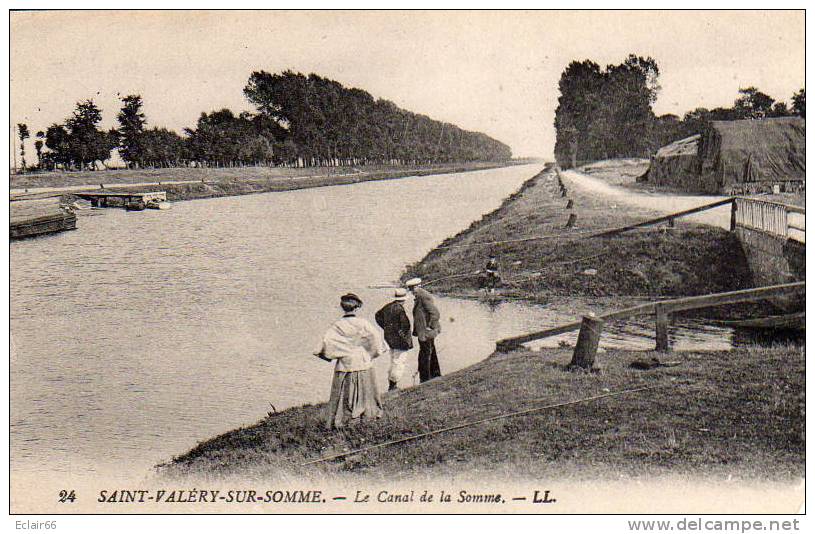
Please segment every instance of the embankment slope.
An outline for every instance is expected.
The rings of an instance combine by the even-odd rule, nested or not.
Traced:
[[[663,215],[647,209],[620,205],[599,195],[593,195],[579,189],[568,190],[565,197],[561,194],[555,170],[548,168],[529,180],[497,209],[459,234],[448,239],[417,263],[408,267],[403,277],[418,276],[429,282],[430,291],[447,294],[473,294],[478,290],[480,278],[478,271],[482,270],[491,252],[499,259],[504,285],[497,291],[500,296],[546,301],[555,296],[627,296],[638,297],[683,296],[734,290],[751,286],[751,280],[741,248],[735,236],[725,230],[697,224],[679,223],[673,228],[647,228],[605,238],[586,238],[586,234],[603,229],[623,226]],[[571,212],[577,217],[574,228],[565,228]],[[569,199],[573,200],[573,208],[566,208]]]
[[[162,467],[162,475],[173,478],[232,477],[271,480],[319,480],[354,473],[372,480],[403,481],[413,477],[445,477],[464,474],[508,480],[622,479],[682,475],[722,481],[729,477],[789,481],[804,475],[804,351],[791,347],[740,348],[731,353],[690,352],[675,356],[681,365],[638,372],[628,366],[634,358],[648,358],[654,354],[611,351],[603,355],[603,372],[587,374],[564,371],[572,353],[568,350],[548,350],[545,356],[524,350],[500,354],[464,370],[385,397],[385,418],[336,432],[323,428],[322,405],[297,407],[272,415],[255,425],[229,432],[203,443]],[[505,418],[307,466],[300,465],[314,459],[501,414],[647,386],[655,389],[538,411],[522,416]]]

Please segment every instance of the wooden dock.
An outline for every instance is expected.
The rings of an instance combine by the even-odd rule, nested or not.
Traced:
[[[76,215],[61,208],[57,199],[47,199],[48,200],[14,202],[10,204],[10,239],[19,239],[76,229]]]

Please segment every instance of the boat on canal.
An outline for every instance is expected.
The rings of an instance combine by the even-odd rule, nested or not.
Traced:
[[[63,231],[76,229],[76,222],[77,218],[73,211],[62,207],[55,198],[42,201],[15,201],[10,204],[10,239],[20,239],[55,233]]]

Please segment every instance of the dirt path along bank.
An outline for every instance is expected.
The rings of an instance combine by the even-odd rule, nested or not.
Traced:
[[[574,170],[567,170],[560,173],[566,186],[585,195],[594,195],[602,197],[610,203],[616,204],[618,209],[625,209],[624,206],[650,210],[663,214],[668,214],[691,209],[727,198],[723,196],[679,195],[667,193],[649,193],[639,192],[610,184],[602,180]],[[726,205],[689,216],[685,220],[717,227],[727,230],[730,228],[730,206]]]

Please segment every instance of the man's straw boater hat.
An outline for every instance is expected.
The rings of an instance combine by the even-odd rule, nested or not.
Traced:
[[[420,285],[422,281],[421,278],[416,277],[418,278],[413,278],[408,280],[405,282],[405,286],[409,288],[414,287]]]

